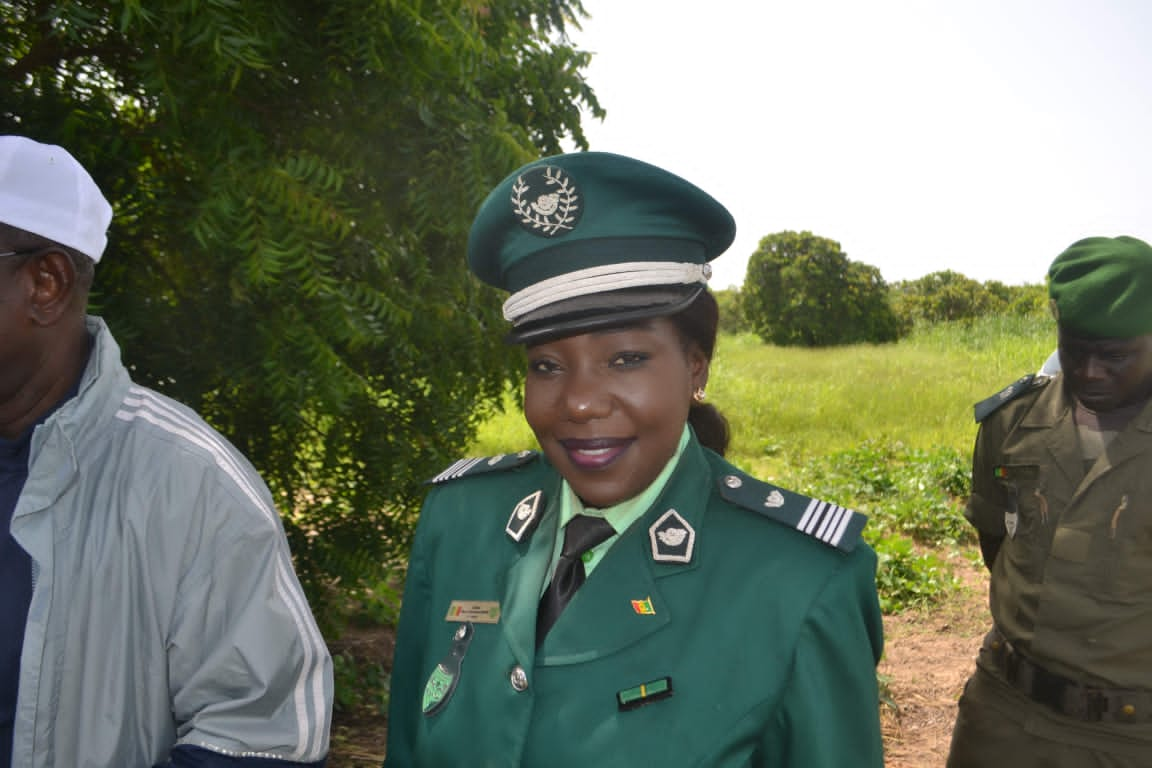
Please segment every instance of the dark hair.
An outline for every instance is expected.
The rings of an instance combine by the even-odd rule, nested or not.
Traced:
[[[73,248],[20,228],[0,222],[0,242],[15,251],[39,251],[56,250],[68,256],[73,265],[77,287],[86,293],[90,290],[94,280],[95,262],[91,257]]]
[[[711,362],[714,353],[719,321],[719,309],[715,297],[705,288],[686,309],[669,318],[676,326],[686,348],[695,347]],[[724,456],[730,441],[730,430],[727,420],[713,404],[694,401],[690,408],[688,421],[701,444]]]

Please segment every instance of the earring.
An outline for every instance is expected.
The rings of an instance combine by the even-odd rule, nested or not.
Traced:
[[[703,402],[706,396],[706,393],[704,387],[699,387],[693,392],[692,397],[695,402],[699,403]]]

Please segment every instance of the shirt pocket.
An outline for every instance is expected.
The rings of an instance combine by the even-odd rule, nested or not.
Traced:
[[[1122,494],[1104,507],[1109,512],[1101,522],[1102,530],[1097,536],[1103,543],[1101,555],[1101,597],[1105,599],[1109,597],[1126,604],[1136,603],[1142,606],[1147,604],[1149,590],[1152,586],[1152,502],[1145,487],[1138,491]]]
[[[1052,535],[1053,524],[1049,501],[1044,482],[1045,474],[1039,464],[1007,464],[997,468],[997,479],[1003,494],[1003,509],[1006,537],[1001,548],[1002,555],[1008,558],[1009,569],[1036,581],[1041,575]]]

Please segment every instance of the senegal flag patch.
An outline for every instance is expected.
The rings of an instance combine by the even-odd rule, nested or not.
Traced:
[[[633,600],[631,602],[634,612],[639,615],[654,615],[655,611],[650,596],[643,599]]]

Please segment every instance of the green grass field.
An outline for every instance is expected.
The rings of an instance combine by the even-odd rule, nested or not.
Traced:
[[[812,458],[871,442],[900,443],[910,448],[951,447],[967,451],[976,432],[971,407],[1025,373],[1037,370],[1054,347],[1055,337],[1048,320],[1022,320],[1018,318],[991,318],[973,325],[932,326],[899,343],[881,346],[868,345],[814,350],[766,347],[751,335],[723,338],[713,369],[710,396],[729,415],[734,435],[732,458],[748,470],[770,478]]]
[[[948,558],[973,555],[971,532],[961,514],[968,487],[968,457],[976,431],[972,406],[1025,374],[1036,371],[1055,347],[1055,330],[1050,317],[990,317],[978,321],[924,327],[899,343],[816,349],[783,348],[766,345],[753,335],[722,336],[712,365],[707,397],[728,416],[734,438],[727,458],[753,475],[789,488],[856,508],[871,517],[865,536],[880,555],[879,587],[885,610],[895,611],[911,605],[930,603],[946,594],[953,585]],[[504,411],[485,422],[470,452],[478,456],[536,446],[512,393]]]
[[[857,447],[867,442],[896,443],[915,449],[946,447],[968,451],[975,433],[971,406],[1024,374],[1037,370],[1055,346],[1055,333],[1050,319],[991,317],[972,324],[931,325],[896,344],[810,349],[770,347],[751,334],[721,337],[712,367],[708,398],[728,416],[734,436],[729,458],[752,473],[769,480],[785,477],[810,459]],[[478,454],[497,453],[535,445],[534,439],[511,395],[505,413],[497,414],[483,426],[471,451]]]

